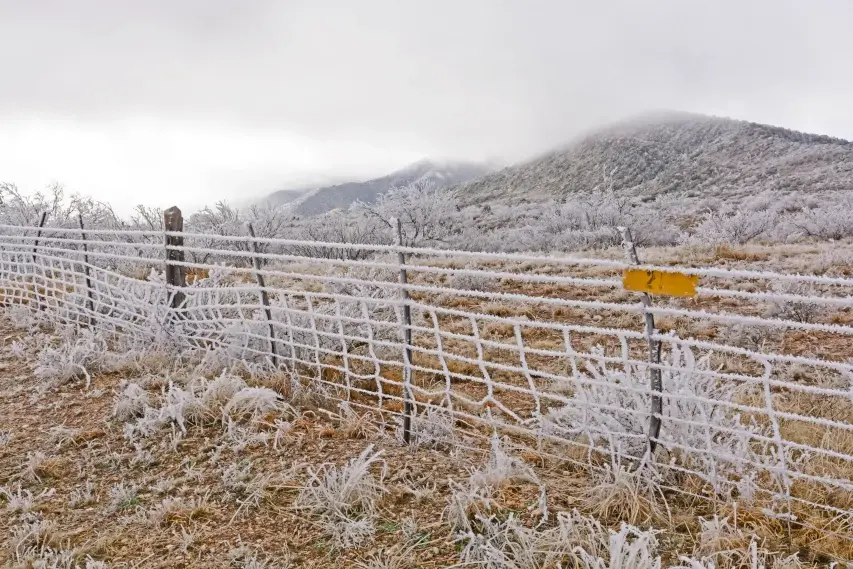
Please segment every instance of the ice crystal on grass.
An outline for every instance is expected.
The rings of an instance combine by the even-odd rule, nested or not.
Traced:
[[[352,459],[342,467],[327,464],[316,470],[308,468],[309,480],[299,493],[294,506],[313,515],[331,538],[337,547],[346,548],[359,545],[371,539],[375,532],[376,500],[387,491],[383,483],[387,465],[380,457],[382,451],[374,452],[371,444],[356,458]],[[380,466],[379,477],[374,476],[371,472],[373,466]]]
[[[241,546],[230,550],[229,555],[232,566],[238,569],[289,569],[293,566],[289,562],[283,561],[278,561],[261,556],[257,553],[253,552],[246,546]]]
[[[472,520],[489,518],[494,507],[494,495],[503,486],[509,483],[531,483],[540,486],[540,509],[543,514],[547,511],[544,487],[532,468],[519,459],[511,456],[504,449],[501,440],[497,435],[493,435],[491,441],[491,454],[488,462],[480,468],[472,470],[467,481],[462,484],[451,480],[450,485],[451,492],[443,516],[456,532],[472,532]]]
[[[63,339],[57,347],[46,346],[39,354],[34,372],[36,377],[52,384],[64,384],[77,379],[86,378],[86,388],[90,387],[91,380],[89,370],[97,368],[103,353],[108,352],[105,340],[90,330],[84,329],[76,334]]]
[[[669,344],[667,367],[661,371],[663,416],[659,440],[663,448],[670,448],[673,457],[703,476],[716,492],[723,494],[731,491],[736,480],[745,475],[745,464],[759,461],[755,439],[769,434],[766,428],[744,420],[732,408],[740,383],[717,378],[711,366],[711,352],[697,358],[689,347],[685,347],[674,338]],[[546,434],[589,441],[594,447],[608,451],[612,456],[633,457],[633,467],[648,451],[647,433],[651,406],[651,392],[647,371],[640,366],[606,363],[601,347],[592,352],[599,356],[586,359],[584,371],[579,370],[567,380],[572,396],[565,406],[550,411],[542,418],[542,428]]]
[[[236,420],[243,420],[254,421],[270,413],[280,414],[286,412],[294,412],[278,393],[268,388],[262,387],[245,387],[234,393],[223,409],[223,416]]]
[[[32,482],[41,482],[43,478],[54,475],[59,465],[57,459],[49,457],[40,451],[35,451],[27,454],[27,461],[24,470],[24,478]]]
[[[70,444],[74,444],[77,438],[81,433],[80,429],[70,428],[63,425],[59,425],[51,428],[49,432],[51,442],[56,445],[57,449],[60,449],[66,445]]]
[[[455,418],[450,410],[440,407],[428,406],[423,413],[412,416],[410,441],[416,448],[421,446],[445,449],[453,448],[455,441],[454,430]],[[402,418],[399,418],[396,433],[397,439],[403,441]]]
[[[657,541],[654,531],[644,531],[623,522],[618,532],[610,531],[609,538],[609,545],[606,559],[598,554],[579,548],[577,552],[583,564],[589,569],[661,569],[661,558],[656,555]]]
[[[75,488],[71,493],[69,497],[70,505],[75,508],[92,504],[96,502],[97,500],[94,493],[94,485],[91,481],[87,481],[83,486]]]
[[[139,502],[137,495],[139,490],[136,485],[121,482],[112,486],[109,490],[109,510],[114,512],[136,506]]]
[[[459,560],[463,566],[483,567],[489,569],[543,569],[553,567],[582,567],[580,550],[593,557],[606,556],[609,548],[608,531],[593,519],[582,516],[576,511],[559,513],[554,526],[542,529],[527,527],[512,513],[504,521],[494,517],[477,517],[473,529],[458,535],[456,540],[463,545]]]
[[[145,521],[154,526],[167,526],[182,523],[186,523],[205,516],[209,514],[211,506],[210,505],[208,495],[204,495],[188,499],[180,498],[165,498],[153,508],[141,514]]]
[[[148,393],[137,383],[133,382],[129,382],[120,386],[120,392],[115,398],[113,408],[113,416],[120,421],[125,422],[143,415],[150,402]]]
[[[102,561],[96,560],[88,556],[81,562],[77,553],[73,550],[55,549],[48,547],[34,547],[27,550],[20,556],[19,560],[29,564],[34,569],[107,569],[106,563]]]
[[[26,513],[33,507],[34,499],[32,492],[26,489],[22,489],[19,483],[16,489],[5,486],[0,486],[0,497],[4,498],[6,502],[6,511],[10,513]]]
[[[8,543],[9,547],[19,560],[24,560],[34,552],[42,551],[52,546],[58,541],[57,526],[54,521],[33,516],[26,519],[21,523],[11,527],[10,536]]]

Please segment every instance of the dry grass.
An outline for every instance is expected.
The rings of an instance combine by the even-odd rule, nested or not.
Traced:
[[[124,439],[123,423],[137,419],[169,383],[160,378],[115,401],[111,397],[136,379],[127,369],[93,373],[91,388],[106,395],[89,397],[76,385],[59,386],[46,395],[38,395],[38,383],[22,362],[9,358],[0,374],[0,430],[15,435],[0,448],[0,480],[15,480],[5,501],[13,513],[0,523],[0,532],[14,537],[25,509],[45,522],[44,531],[25,538],[32,544],[68,547],[121,566],[180,567],[233,567],[229,551],[247,544],[272,565],[286,560],[294,567],[449,567],[459,561],[458,542],[445,513],[453,493],[470,480],[470,468],[483,463],[482,452],[459,450],[459,446],[486,448],[479,436],[490,434],[480,423],[455,417],[449,430],[458,440],[403,449],[395,439],[392,412],[402,410],[399,367],[385,366],[379,372],[384,398],[383,410],[366,411],[379,401],[376,379],[352,382],[368,393],[353,393],[350,406],[340,407],[315,393],[297,390],[287,374],[253,379],[242,396],[217,403],[219,411],[187,426],[186,435],[166,428],[133,444]],[[517,433],[512,436],[528,449],[521,455],[546,490],[550,521],[543,528],[553,528],[556,513],[577,509],[615,530],[621,522],[662,529],[660,553],[670,563],[680,554],[702,555],[715,549],[749,550],[743,536],[755,536],[780,559],[795,553],[803,563],[819,564],[853,557],[853,525],[849,517],[829,515],[818,508],[795,503],[796,522],[790,524],[765,516],[766,496],[735,508],[709,495],[707,482],[694,476],[660,473],[659,487],[628,471],[591,472],[586,464],[604,467],[610,460],[600,453],[589,453],[590,440],[579,434],[570,445],[530,440]],[[301,490],[316,482],[301,465],[311,465],[315,473],[344,466],[370,445],[382,450],[388,473],[367,512],[373,522],[373,535],[358,548],[341,548],[319,514],[296,510]],[[521,320],[520,333],[526,346],[560,351],[563,337],[523,322],[555,322],[639,330],[642,323],[638,315],[603,311],[599,313],[532,302],[515,304],[451,296],[433,298],[426,294],[418,297],[444,306]],[[657,319],[658,328],[699,339],[721,339],[753,349],[845,361],[853,357],[848,339],[820,333],[790,332],[757,336],[749,330],[730,331],[714,323],[669,317]],[[797,271],[827,252],[822,248],[748,246],[743,248],[649,250],[642,255],[654,263],[690,262]],[[444,340],[447,367],[454,397],[454,408],[478,415],[503,413],[494,403],[476,404],[487,393],[481,366],[463,359],[478,357],[470,319],[440,316],[441,328],[467,337]],[[529,529],[541,522],[540,486],[527,480],[510,480],[461,505],[469,524],[480,514],[505,521],[512,515]],[[774,388],[772,398],[775,410],[848,423],[853,411],[849,400]],[[788,419],[779,422],[783,439],[830,451],[853,455],[852,432]],[[568,357],[529,355],[526,363],[533,376],[488,368],[491,379],[524,389],[532,382],[543,391],[555,388],[536,373],[570,374]],[[506,280],[494,286],[501,291],[632,304],[637,299],[623,291],[523,285]],[[479,321],[479,337],[506,345],[483,349],[488,361],[520,367],[513,324]],[[441,360],[418,352],[414,363],[434,371],[414,374],[417,402],[441,405],[446,378]],[[801,479],[790,486],[794,496],[842,510],[853,509],[852,493]],[[673,300],[672,306],[763,315],[765,306],[736,299]],[[776,369],[777,377],[793,383],[839,388],[844,378],[824,376],[807,366]],[[853,479],[850,461],[813,455],[802,470],[810,475]],[[534,399],[511,389],[497,389],[494,398],[526,420],[532,416]],[[760,373],[748,358],[715,356],[714,369],[749,375]],[[243,461],[251,462],[251,474],[237,490],[224,487],[223,469]],[[577,334],[572,340],[578,352],[600,345],[618,355],[619,346],[605,336]],[[612,277],[613,273],[592,266],[568,270],[558,266],[547,271],[583,276]],[[342,372],[328,369],[323,372],[334,398],[344,396]],[[735,398],[738,403],[764,408],[764,393],[746,388]],[[713,536],[697,518],[713,519],[714,513],[734,526]],[[110,490],[121,484],[137,491],[111,508]],[[822,316],[826,322],[847,322],[853,315],[840,311]],[[8,345],[26,333],[7,326],[1,331]],[[435,348],[434,336],[415,333],[416,345]],[[847,265],[827,261],[826,274],[846,274]],[[403,527],[411,517],[418,531],[414,543]],[[767,415],[744,413],[744,419],[767,425]],[[349,363],[368,377],[373,365]],[[317,291],[316,282],[300,281],[298,288]],[[628,346],[632,353],[643,356],[643,342]],[[503,270],[524,270],[522,266],[494,266]],[[324,363],[342,367],[340,357]],[[226,428],[229,418],[242,430]],[[428,434],[440,440],[447,432]],[[620,257],[618,250],[600,254]]]

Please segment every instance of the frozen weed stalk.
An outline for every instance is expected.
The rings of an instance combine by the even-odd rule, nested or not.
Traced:
[[[373,445],[369,445],[358,457],[351,460],[342,468],[327,464],[316,470],[308,468],[309,481],[300,492],[294,506],[313,515],[338,548],[346,548],[357,546],[372,539],[375,533],[376,501],[387,491],[383,483],[386,473],[387,464],[380,457],[381,451],[374,452]],[[378,478],[370,472],[373,466],[378,466],[380,470]]]
[[[849,536],[847,489],[851,480],[849,336],[853,335],[853,282],[848,243],[819,243],[820,238],[849,234],[851,195],[831,203],[816,194],[801,198],[770,193],[744,198],[637,198],[613,190],[610,180],[629,169],[602,172],[603,190],[570,194],[562,202],[462,205],[452,195],[411,188],[397,190],[377,201],[316,219],[293,219],[270,207],[251,215],[259,237],[251,241],[241,232],[244,212],[223,206],[188,219],[184,255],[189,285],[167,281],[159,211],[125,227],[83,211],[92,230],[87,251],[61,215],[42,234],[39,251],[30,245],[37,230],[2,198],[0,217],[13,222],[0,232],[0,289],[15,321],[5,328],[3,344],[25,363],[3,357],[0,403],[27,404],[36,420],[2,425],[16,437],[0,436],[1,450],[12,458],[0,503],[16,521],[70,504],[75,516],[118,507],[113,518],[135,522],[147,515],[161,520],[154,529],[175,538],[171,545],[198,554],[180,531],[207,533],[206,524],[191,523],[193,489],[212,481],[212,519],[255,530],[255,511],[293,501],[324,548],[360,547],[411,512],[413,521],[403,533],[444,553],[450,538],[460,536],[468,560],[509,567],[582,566],[581,549],[590,565],[647,565],[682,554],[703,565],[750,564],[749,530],[766,531],[768,548],[775,547],[780,517],[793,547],[806,543],[828,556],[841,550],[831,535]],[[619,243],[614,226],[631,227],[650,264],[700,277],[695,297],[662,300],[653,307],[662,333],[661,394],[654,397],[639,308],[619,277],[626,264],[608,248]],[[628,530],[618,548],[608,533],[624,521],[643,532],[656,525],[690,529],[689,549],[661,551],[643,554],[641,535]],[[390,216],[403,220],[411,342],[399,335],[400,269],[385,222]],[[403,448],[387,437],[409,394],[418,414],[411,417],[411,447]],[[323,459],[286,481],[277,474],[302,452]],[[735,499],[755,527],[735,524],[728,509],[706,507]],[[658,400],[663,402],[655,451],[649,452],[649,426]],[[350,551],[346,559],[381,567],[396,563],[394,555],[370,558]],[[567,505],[594,517],[605,529],[558,512]],[[91,425],[88,409],[111,412],[114,420],[104,427]],[[109,402],[96,389],[79,396],[87,374],[101,391],[118,385]],[[489,461],[469,471],[495,432]],[[169,295],[180,287],[186,305],[171,307]],[[385,478],[383,458],[395,469],[404,462],[398,477]],[[365,450],[348,438],[376,441],[377,447]],[[135,474],[146,468],[164,471],[142,479]],[[113,441],[117,427],[125,430],[127,442]],[[26,364],[37,370],[38,380],[31,383]],[[38,494],[55,485],[55,499]],[[444,506],[444,520],[428,519]],[[406,376],[406,347],[413,353]]]
[[[100,336],[88,329],[84,329],[66,338],[61,337],[61,341],[58,347],[46,347],[39,353],[37,366],[33,372],[37,377],[50,383],[63,384],[84,377],[86,381],[86,389],[90,386],[91,378],[89,371],[97,368],[104,353],[108,350],[106,343]]]

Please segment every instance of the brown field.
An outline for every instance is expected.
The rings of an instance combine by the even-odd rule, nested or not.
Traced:
[[[5,567],[31,567],[21,556],[22,547],[63,549],[82,561],[88,556],[114,567],[252,567],[235,550],[241,547],[271,561],[266,567],[451,567],[458,563],[460,546],[445,510],[456,486],[467,481],[471,470],[488,463],[488,428],[477,418],[502,413],[496,404],[470,405],[488,394],[479,360],[515,367],[520,366],[517,333],[528,350],[561,351],[564,341],[559,331],[535,324],[554,323],[642,331],[642,316],[623,312],[414,292],[411,298],[426,305],[513,319],[516,324],[473,317],[477,337],[488,342],[480,357],[471,318],[436,313],[442,331],[457,335],[441,341],[443,359],[416,350],[412,364],[430,371],[413,372],[417,403],[440,405],[449,380],[456,408],[465,412],[456,418],[458,448],[408,448],[395,439],[393,417],[402,411],[402,367],[392,362],[375,371],[367,346],[353,346],[347,357],[329,356],[320,361],[321,380],[331,387],[328,394],[312,397],[295,390],[290,376],[240,373],[249,385],[273,388],[291,405],[242,425],[253,437],[244,445],[234,445],[219,413],[193,421],[183,437],[172,427],[134,444],[124,437],[125,422],[112,416],[114,398],[122,381],[143,380],[151,400],[158,398],[170,379],[181,383],[202,372],[169,361],[137,359],[113,370],[93,373],[88,391],[76,380],[46,390],[33,372],[36,353],[18,359],[6,349],[29,333],[5,320],[0,327],[0,431],[12,436],[0,449],[0,487],[32,493],[28,512],[13,511],[8,496],[0,533],[6,536]],[[541,520],[540,488],[546,488],[550,525],[556,513],[576,510],[615,530],[621,522],[660,530],[658,552],[665,568],[677,563],[677,556],[724,551],[747,552],[750,536],[769,554],[767,568],[820,567],[853,559],[853,515],[831,515],[829,511],[793,502],[794,522],[767,517],[760,499],[750,506],[725,504],[709,495],[706,483],[691,473],[663,472],[659,491],[650,493],[631,474],[602,476],[610,457],[589,451],[589,441],[538,443],[506,423],[509,448],[538,476],[539,484],[518,477],[500,481],[482,507],[502,520],[512,515],[531,528]],[[371,444],[381,451],[388,473],[375,464],[371,472],[385,486],[376,504],[375,541],[341,550],[311,514],[294,507],[309,479],[309,470],[354,459]],[[684,247],[640,251],[644,262],[843,275],[853,274],[853,247],[845,245]],[[656,328],[686,338],[725,343],[759,351],[842,362],[853,360],[850,337],[828,332],[796,330],[738,331],[726,324],[691,317],[658,317]],[[532,353],[525,356],[529,376],[512,370],[488,369],[490,379],[499,384],[493,399],[525,419],[537,405],[533,397],[512,387],[553,392],[553,382],[537,374],[570,375],[570,358]],[[777,387],[771,393],[773,409],[805,417],[850,423],[853,412],[853,399],[821,396]],[[636,304],[635,295],[624,290],[556,284],[520,283],[508,279],[492,284],[492,291],[562,299]],[[851,456],[853,452],[853,432],[784,418],[779,423],[783,440]],[[746,299],[704,295],[695,299],[655,300],[669,307],[765,317],[769,306]],[[850,383],[844,375],[800,364],[777,365],[773,378],[794,384],[839,388]],[[619,277],[609,268],[494,262],[477,265],[494,270],[602,278]],[[798,479],[791,487],[791,495],[844,511],[853,511],[853,493]],[[254,501],[225,487],[222,473],[227,466],[250,464],[252,473],[268,481]],[[819,455],[808,461],[805,473],[853,481],[853,461]],[[722,353],[712,355],[713,368],[725,373],[761,376],[755,359]],[[619,342],[612,335],[578,333],[571,345],[582,355],[601,345],[605,353],[619,353]],[[734,521],[734,528],[710,543],[699,521],[716,515]],[[853,321],[853,306],[823,311],[813,322],[850,325]],[[272,279],[268,286],[322,292],[317,280]],[[738,404],[766,408],[765,393],[744,387],[736,398]],[[717,568],[750,566],[746,552],[717,557]],[[414,346],[437,351],[435,334],[415,332]],[[444,284],[448,276],[410,274],[413,284]],[[17,539],[28,518],[46,521],[33,536]],[[130,499],[117,503],[110,497],[119,484],[137,489]],[[752,292],[767,290],[768,284],[744,281],[725,285]],[[414,310],[414,326],[432,327],[430,310]],[[642,339],[628,343],[630,356],[643,360],[646,348]],[[432,262],[437,266],[464,268],[467,263],[452,260]],[[339,409],[337,399],[350,396],[353,412]],[[399,565],[380,565],[377,560],[397,554]],[[620,250],[596,252],[596,257],[621,258]],[[770,565],[795,555],[799,565]],[[347,378],[340,370],[346,368],[369,379]],[[721,279],[703,279],[700,286],[722,286]],[[759,423],[770,420],[758,412],[753,418]],[[91,499],[79,497],[88,484]],[[191,279],[209,276],[202,268]]]

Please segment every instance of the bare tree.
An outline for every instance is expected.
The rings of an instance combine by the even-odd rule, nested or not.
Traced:
[[[391,219],[396,218],[400,219],[403,233],[403,244],[410,247],[421,246],[448,245],[453,237],[458,235],[462,232],[463,221],[458,203],[454,196],[448,192],[439,190],[429,181],[419,181],[408,186],[394,189],[379,197],[375,205],[370,205],[358,202],[353,209],[376,221],[387,228],[387,237],[382,242],[390,242],[392,228]]]

